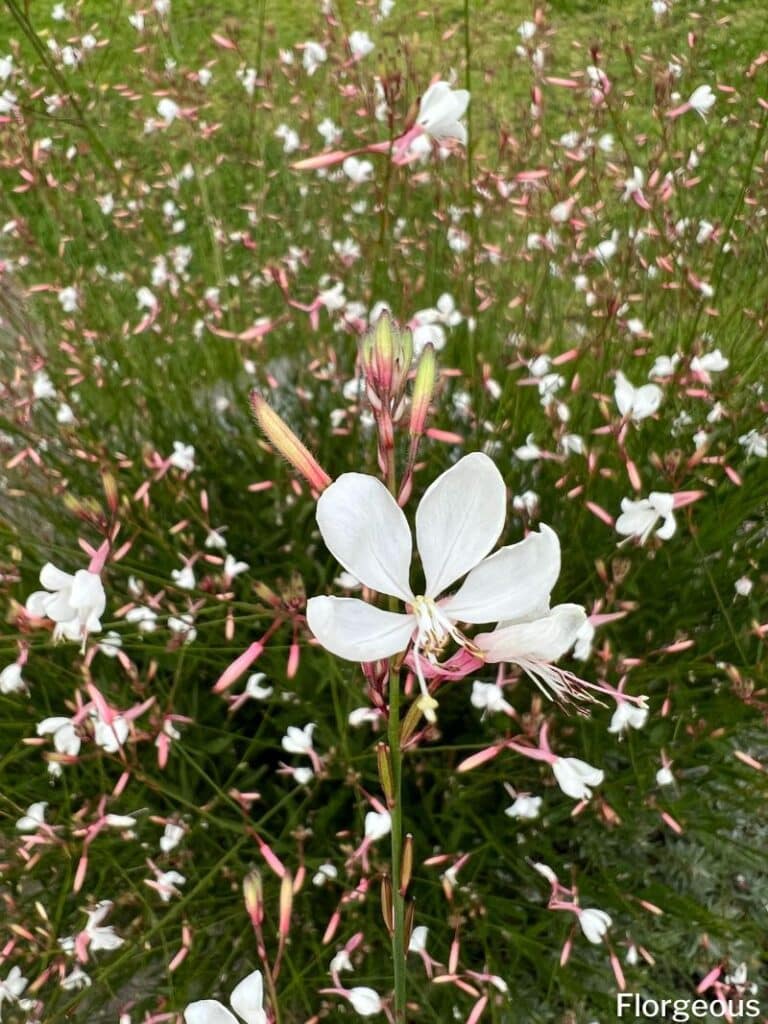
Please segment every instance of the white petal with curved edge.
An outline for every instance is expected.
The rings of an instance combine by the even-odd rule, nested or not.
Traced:
[[[238,1024],[237,1020],[232,1013],[216,1000],[208,1000],[195,1001],[188,1005],[184,1011],[184,1019],[187,1024]]]
[[[561,604],[552,609],[547,615],[533,621],[514,624],[474,637],[474,643],[484,651],[487,662],[514,661],[520,658],[534,659],[550,663],[554,662],[567,652],[575,642],[577,634],[587,620],[586,613],[581,606],[573,604]]]
[[[48,590],[55,591],[71,585],[73,581],[73,576],[59,569],[49,562],[42,567],[39,578],[42,586]]]
[[[480,562],[494,546],[503,528],[506,511],[506,491],[502,477],[492,460],[483,453],[477,452],[466,456],[435,480],[426,491],[416,511],[416,528],[417,544],[426,577],[425,595],[434,598]]]
[[[476,624],[528,617],[541,608],[548,608],[549,596],[560,573],[560,546],[558,537],[547,525],[541,525],[539,533],[531,533],[521,542],[503,548],[472,569],[458,592],[441,605],[441,610],[455,620]]]
[[[356,473],[345,473],[326,489],[318,500],[316,517],[325,544],[342,566],[365,585],[379,592],[408,601],[412,598],[409,576],[412,553],[412,538],[405,516],[383,483],[372,476]]]
[[[616,404],[621,415],[625,416],[632,410],[635,393],[635,389],[621,371],[616,373],[614,397]]]
[[[233,991],[230,997],[230,1004],[237,1014],[248,1024],[266,1024],[267,1018],[263,1006],[263,978],[260,970],[255,970],[240,982]]]
[[[341,658],[359,662],[375,661],[405,651],[416,626],[415,616],[385,611],[355,598],[316,597],[309,600],[307,607],[307,622],[312,633],[327,650]]]
[[[661,388],[654,384],[646,384],[636,390],[632,402],[632,414],[635,419],[642,419],[648,417],[657,411],[661,403],[663,395]]]

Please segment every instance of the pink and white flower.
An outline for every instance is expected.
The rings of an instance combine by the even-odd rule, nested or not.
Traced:
[[[238,1018],[217,1000],[206,999],[190,1003],[184,1011],[185,1024],[239,1024],[238,1017],[247,1024],[267,1024],[268,1018],[263,1006],[263,976],[259,970],[255,970],[240,982],[231,993],[230,1003]]]
[[[99,574],[86,570],[79,570],[73,575],[60,570],[51,563],[46,563],[40,573],[40,583],[45,589],[31,594],[26,601],[25,610],[36,618],[50,618],[55,624],[54,639],[85,640],[89,634],[101,631],[100,617],[106,608],[106,596]]]
[[[381,480],[359,473],[345,473],[324,491],[317,504],[317,522],[327,547],[344,568],[370,589],[403,601],[407,612],[386,611],[356,598],[314,597],[307,603],[307,623],[324,648],[347,660],[369,663],[404,652],[413,640],[413,662],[422,690],[422,709],[428,714],[435,705],[426,688],[423,661],[435,666],[451,640],[480,660],[531,662],[567,651],[586,616],[577,605],[562,605],[549,611],[549,596],[560,571],[560,547],[556,534],[545,525],[518,543],[489,554],[501,534],[506,514],[506,490],[498,469],[484,453],[472,453],[440,476],[426,491],[415,513],[416,540],[426,584],[415,594],[411,586],[412,537],[404,514]],[[458,628],[457,623],[483,624],[502,619],[503,629],[469,640]],[[464,583],[450,597],[439,597],[465,575]]]

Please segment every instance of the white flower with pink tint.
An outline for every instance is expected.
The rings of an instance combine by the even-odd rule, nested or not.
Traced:
[[[638,500],[622,499],[621,506],[622,511],[615,524],[616,531],[624,536],[637,538],[641,544],[645,543],[653,532],[658,522],[662,520],[661,526],[654,531],[661,541],[670,539],[676,531],[676,523],[674,515],[674,495],[660,492],[651,492],[647,498]]]
[[[558,537],[547,527],[490,555],[503,529],[506,512],[506,489],[498,469],[484,453],[469,454],[431,483],[418,506],[415,518],[417,547],[426,580],[423,593],[414,594],[409,579],[414,544],[405,515],[382,481],[360,473],[344,473],[322,493],[317,506],[317,520],[324,543],[344,568],[372,590],[400,599],[406,606],[406,613],[385,610],[355,598],[315,597],[308,601],[307,618],[312,633],[327,650],[350,661],[371,662],[405,652],[413,640],[413,661],[422,691],[422,709],[429,716],[435,705],[426,688],[422,661],[436,666],[450,641],[489,661],[536,659],[542,654],[566,650],[586,617],[582,608],[566,604],[549,612],[549,596],[561,569]],[[500,620],[510,622],[510,630],[470,640],[458,629],[457,623],[481,624]],[[462,577],[467,577],[454,595],[440,597]]]
[[[634,421],[638,422],[653,415],[659,408],[663,395],[661,388],[655,384],[648,384],[635,388],[620,370],[616,375],[615,382],[614,399],[621,415]]]
[[[106,608],[106,596],[99,574],[85,570],[79,570],[73,575],[60,570],[51,563],[46,563],[40,573],[40,583],[46,589],[30,594],[24,607],[28,613],[37,618],[50,618],[55,624],[54,639],[85,640],[89,634],[102,631],[100,617]]]
[[[206,999],[190,1003],[184,1011],[184,1021],[188,1024],[239,1024],[238,1017],[247,1024],[267,1024],[268,1018],[263,1006],[263,976],[259,970],[255,970],[240,982],[231,993],[230,1003],[238,1018],[217,1000]]]
[[[468,141],[466,129],[461,122],[469,103],[470,95],[468,91],[463,89],[455,90],[447,82],[439,81],[430,86],[421,98],[416,124],[432,138],[438,141],[445,139],[454,139],[464,144]]]
[[[551,764],[552,770],[556,780],[562,791],[573,799],[581,801],[589,799],[593,793],[591,787],[599,785],[604,781],[604,772],[580,759],[572,757],[555,757]]]

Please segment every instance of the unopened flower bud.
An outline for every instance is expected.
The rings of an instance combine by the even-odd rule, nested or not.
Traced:
[[[405,949],[408,949],[413,931],[415,912],[415,900],[410,900],[405,907]]]
[[[280,453],[308,482],[317,491],[322,491],[331,483],[331,479],[310,452],[276,412],[271,408],[260,394],[254,390],[250,397],[252,410],[260,427],[269,440]]]
[[[418,364],[413,390],[409,431],[412,437],[418,437],[423,433],[437,378],[437,364],[435,352],[432,344],[427,344],[424,349]]]
[[[262,923],[264,914],[263,893],[262,881],[260,872],[255,868],[245,877],[243,886],[246,910],[254,927],[259,927]]]
[[[290,872],[286,871],[282,878],[281,883],[279,906],[279,925],[278,929],[279,935],[283,938],[287,937],[290,929],[290,925],[294,890],[292,877]]]

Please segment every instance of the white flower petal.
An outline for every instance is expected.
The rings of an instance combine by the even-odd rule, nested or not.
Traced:
[[[348,473],[341,476],[322,493],[317,505],[317,521],[326,546],[346,570],[367,586],[379,592],[408,601],[412,598],[409,581],[409,574],[412,551],[412,539],[405,516],[383,483],[372,476],[356,473]]]
[[[547,525],[542,525],[539,533],[531,533],[521,542],[503,548],[473,568],[458,592],[440,606],[454,620],[477,624],[526,617],[537,609],[548,606],[549,596],[560,572],[560,547],[557,535]]]
[[[233,991],[230,997],[230,1004],[237,1014],[248,1024],[266,1024],[266,1014],[263,1008],[263,978],[260,970],[255,970],[240,982]]]
[[[206,999],[189,1004],[184,1011],[184,1019],[187,1024],[238,1024],[236,1017],[218,1001]]]
[[[506,510],[506,490],[500,473],[490,458],[483,453],[477,452],[466,456],[432,483],[425,493],[416,511],[416,528],[417,544],[426,577],[425,596],[435,597],[480,562],[495,544],[503,528]]]
[[[312,632],[324,647],[337,656],[348,660],[362,662],[378,660],[404,651],[416,626],[415,616],[385,611],[355,598],[316,597],[309,600],[307,607],[307,621]]]
[[[489,633],[479,634],[473,641],[484,651],[487,662],[514,661],[519,658],[534,659],[549,663],[557,661],[575,643],[577,635],[588,618],[582,606],[572,604],[560,604],[543,616],[530,622],[513,623]]]
[[[47,590],[54,591],[69,587],[73,582],[73,576],[59,569],[49,562],[45,564],[41,570],[39,578],[42,586]]]

